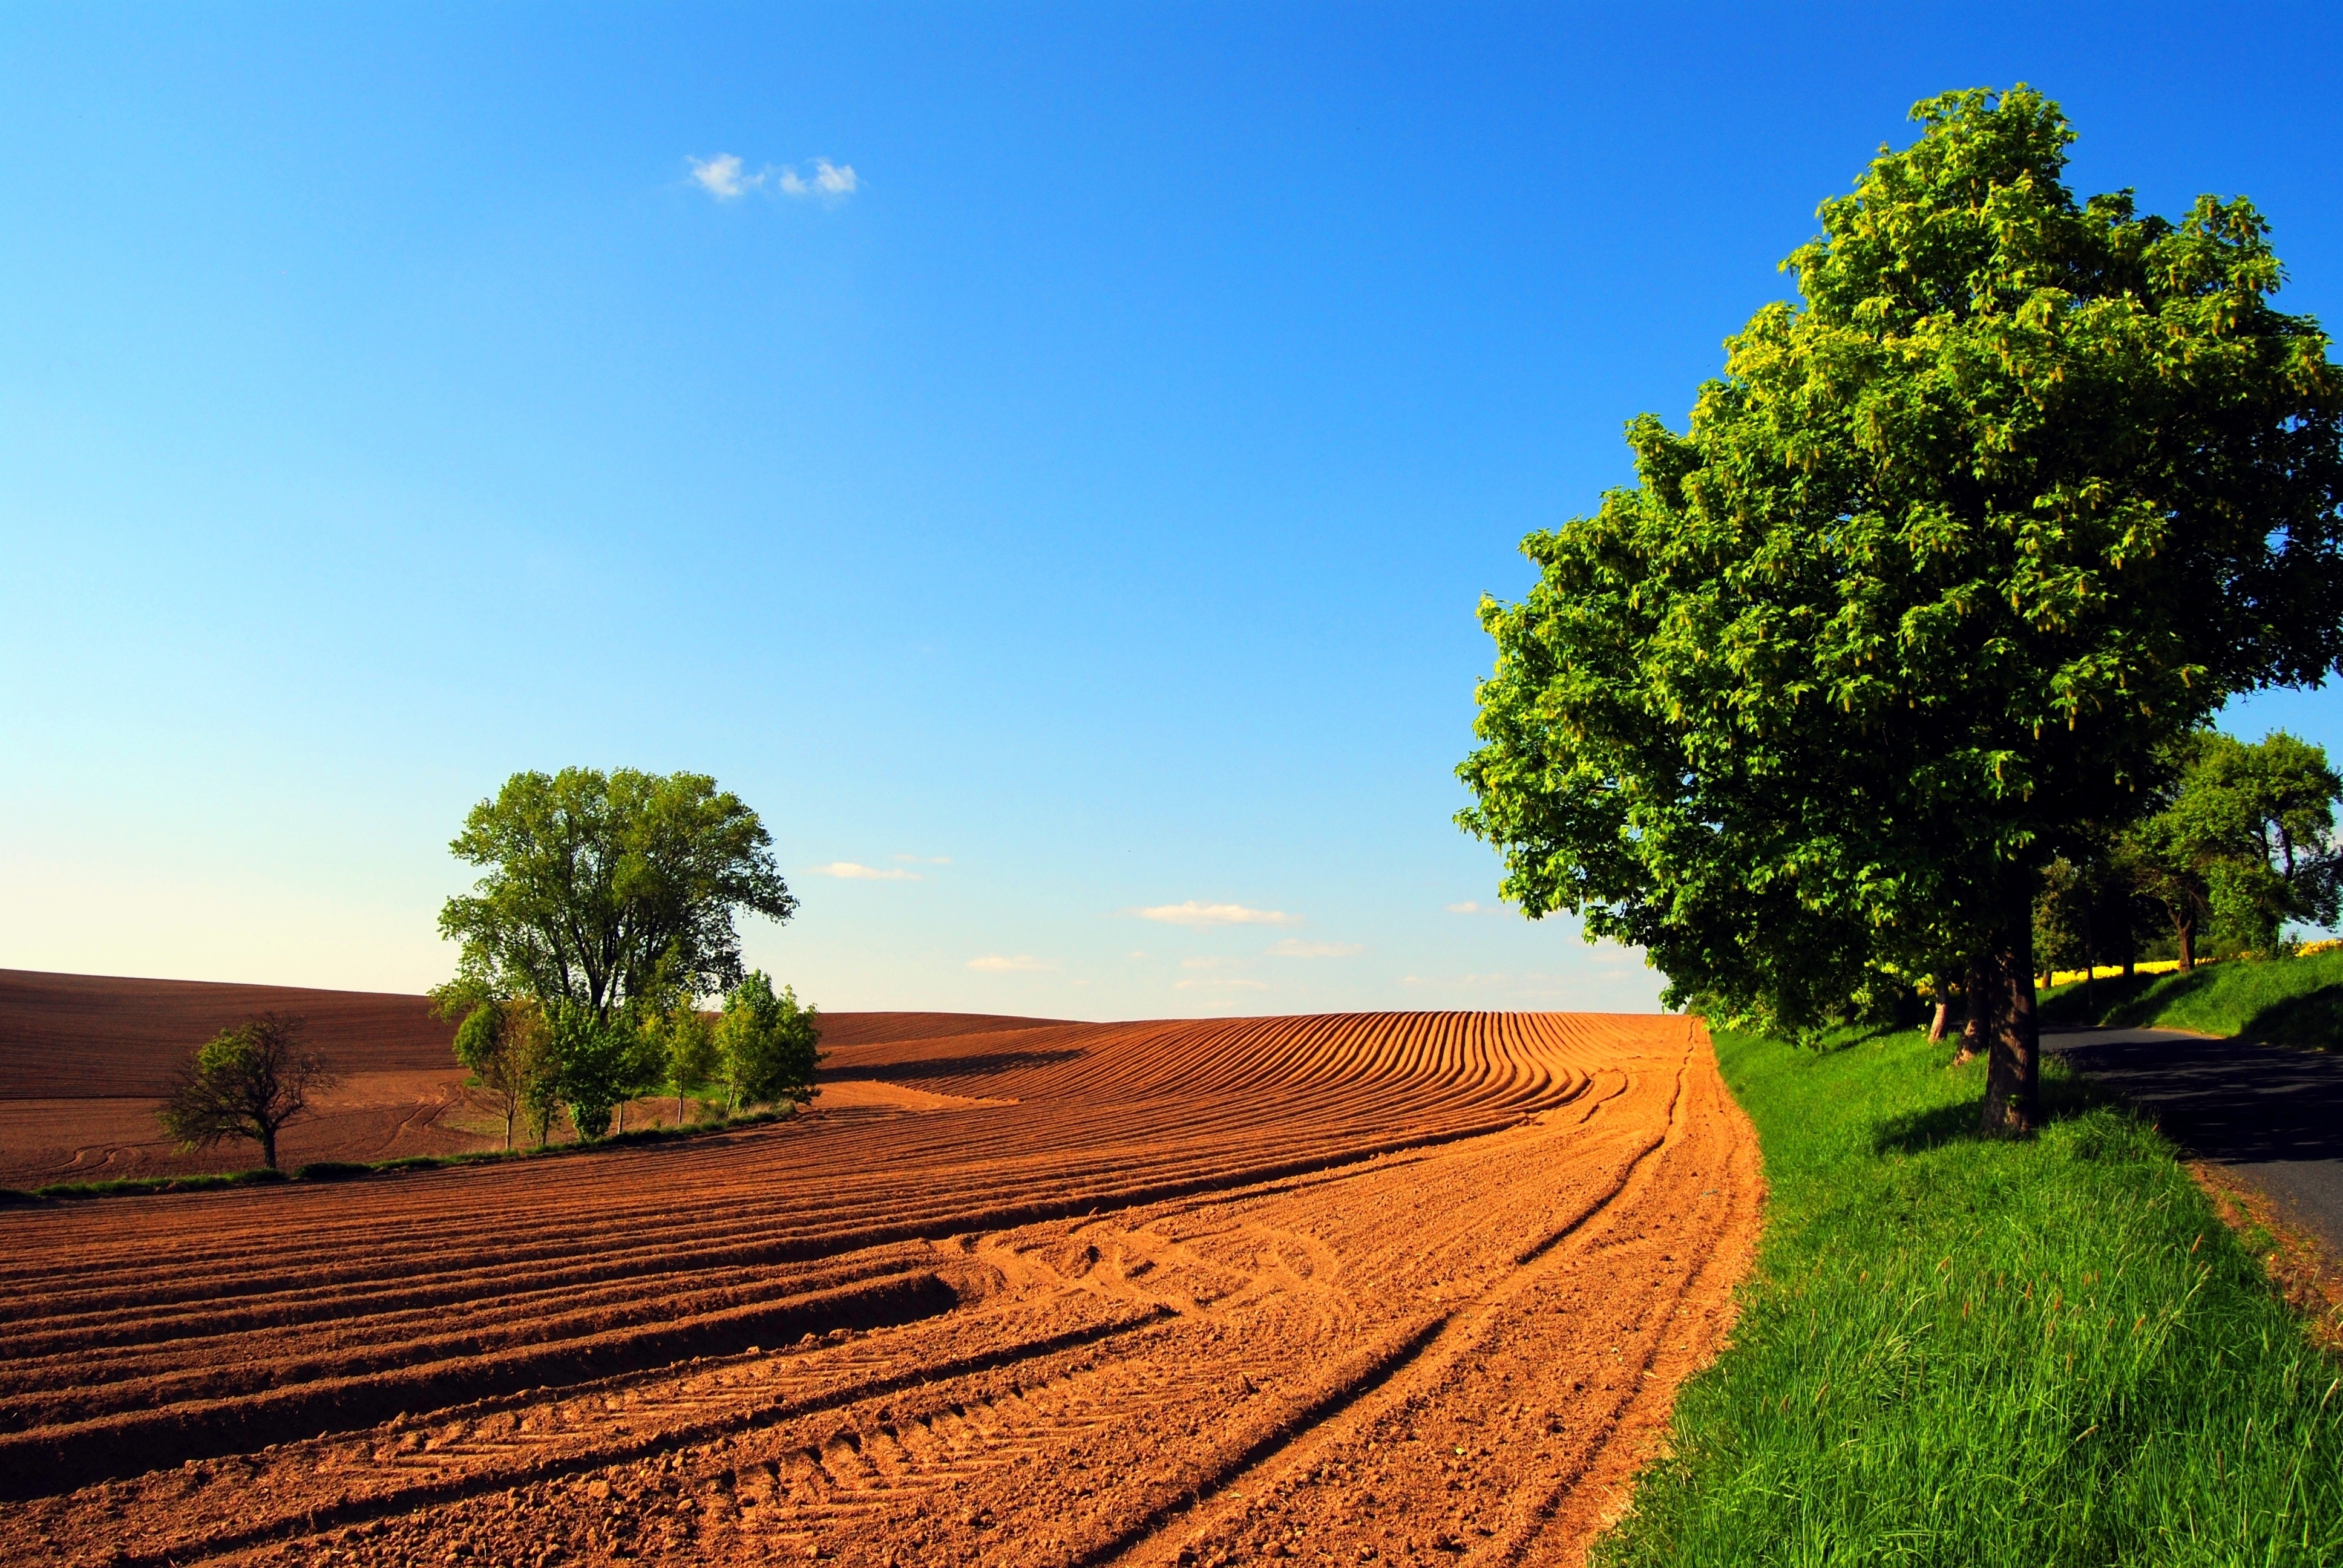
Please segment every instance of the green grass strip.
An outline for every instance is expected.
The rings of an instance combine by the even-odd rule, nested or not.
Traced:
[[[1726,1077],[1758,1129],[1771,1194],[1765,1235],[1730,1348],[1679,1392],[1669,1455],[1645,1472],[1631,1513],[1595,1552],[1603,1564],[2301,1564],[2343,1563],[2343,1370],[2316,1350],[2156,1132],[2051,1064],[2045,1071],[2050,1125],[2030,1142],[1986,1142],[1973,1136],[1982,1065],[1947,1071],[1948,1052],[1915,1032],[1862,1038],[1823,1051],[1727,1033],[1716,1038]]]
[[[2187,972],[2096,980],[2088,1006],[2079,980],[2043,993],[2042,1014],[2045,1022],[2187,1029],[2211,1034],[2237,1035],[2264,1043],[2343,1050],[2343,950],[2303,957],[2224,960]]]

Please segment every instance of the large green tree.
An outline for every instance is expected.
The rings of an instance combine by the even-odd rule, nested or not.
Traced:
[[[1953,93],[1917,105],[1918,142],[1875,158],[1851,194],[1822,204],[1820,236],[1788,258],[1801,298],[1762,309],[1729,344],[1725,375],[1701,387],[1684,435],[1645,415],[1627,427],[1639,482],[1606,494],[1598,511],[1524,541],[1540,579],[1523,602],[1483,604],[1498,662],[1479,689],[1478,747],[1459,769],[1476,799],[1459,821],[1503,849],[1506,894],[1532,914],[1578,912],[1588,935],[1640,944],[1669,979],[1669,1000],[1810,1025],[1887,969],[1916,975],[1963,966],[1990,1019],[1986,1126],[2023,1131],[2036,1119],[2030,912],[2042,867],[2147,799],[2162,750],[2237,690],[2320,679],[2343,652],[2343,398],[2318,324],[2271,308],[2281,269],[2251,205],[2204,196],[2178,222],[2137,216],[2128,192],[2077,200],[2060,178],[2072,133],[2056,106],[2024,88]]]
[[[743,976],[736,915],[744,910],[782,922],[797,905],[771,858],[769,836],[755,812],[705,775],[570,768],[553,775],[528,771],[511,776],[495,799],[476,805],[450,850],[484,872],[471,893],[447,900],[438,919],[441,935],[462,944],[461,973],[440,991],[447,998],[530,996],[575,1003],[606,1024],[622,1010],[728,990]]]

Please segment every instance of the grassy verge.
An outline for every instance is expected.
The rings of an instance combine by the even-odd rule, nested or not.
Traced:
[[[2261,960],[2230,960],[2189,972],[2096,980],[2089,1009],[2080,982],[2066,984],[2043,993],[2042,1016],[2046,1022],[2187,1029],[2213,1034],[2239,1035],[2262,1042],[2329,1049],[2343,1048],[2343,951],[2332,950],[2308,956]]]
[[[1947,1071],[1949,1050],[1912,1033],[1862,1038],[1819,1053],[1764,1039],[1718,1035],[1725,1072],[1758,1129],[1772,1194],[1765,1239],[1731,1349],[1679,1393],[1670,1456],[1645,1473],[1631,1514],[1597,1549],[1608,1565],[1867,1563],[2080,1564],[2309,1563],[2343,1562],[2343,1368],[2319,1352],[2157,1135],[2051,1064],[2045,1087],[2052,1124],[2028,1143],[1986,1142],[1972,1135],[1983,1064]]]
[[[794,1114],[793,1109],[760,1111],[682,1127],[657,1127],[608,1136],[598,1140],[511,1150],[496,1150],[442,1155],[416,1155],[373,1162],[320,1161],[297,1166],[291,1172],[257,1169],[228,1172],[124,1179],[99,1182],[50,1184],[29,1190],[0,1189],[0,1208],[45,1201],[137,1196],[285,1181],[344,1181],[403,1171],[568,1156],[606,1150],[685,1140],[779,1121]]]

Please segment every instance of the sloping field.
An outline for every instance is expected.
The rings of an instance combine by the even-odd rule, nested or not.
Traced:
[[[1285,1554],[1352,1563],[1571,1561],[1605,1513],[1681,1377],[1715,1346],[1755,1234],[1759,1186],[1754,1144],[1697,1025],[1677,1018],[1406,1014],[970,1029],[901,1017],[836,1049],[834,1074],[961,1108],[937,1114],[856,1110],[681,1144],[386,1179],[0,1211],[0,1561],[452,1562],[1216,1563]]]
[[[160,1132],[153,1114],[175,1068],[216,1031],[263,1011],[303,1017],[317,1050],[344,1078],[283,1136],[279,1157],[287,1168],[314,1161],[366,1161],[500,1148],[502,1119],[484,1100],[465,1091],[466,1074],[452,1058],[453,1023],[436,1017],[427,998],[412,995],[0,970],[0,1189],[230,1171],[258,1163],[255,1145],[231,1141],[206,1151],[181,1152]],[[915,1035],[937,1038],[1030,1025],[1041,1020],[969,1015],[879,1012],[826,1018],[825,1040],[837,1045]],[[652,1100],[630,1110],[628,1124],[672,1119],[673,1101]],[[856,1083],[840,1087],[837,1103],[864,1104],[889,1099]]]

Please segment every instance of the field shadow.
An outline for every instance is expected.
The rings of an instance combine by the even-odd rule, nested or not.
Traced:
[[[1087,1054],[1085,1048],[1072,1048],[935,1056],[887,1063],[856,1063],[820,1070],[818,1080],[840,1079],[872,1080],[887,1082],[913,1082],[925,1079],[964,1079],[1051,1066],[1076,1060]]]

